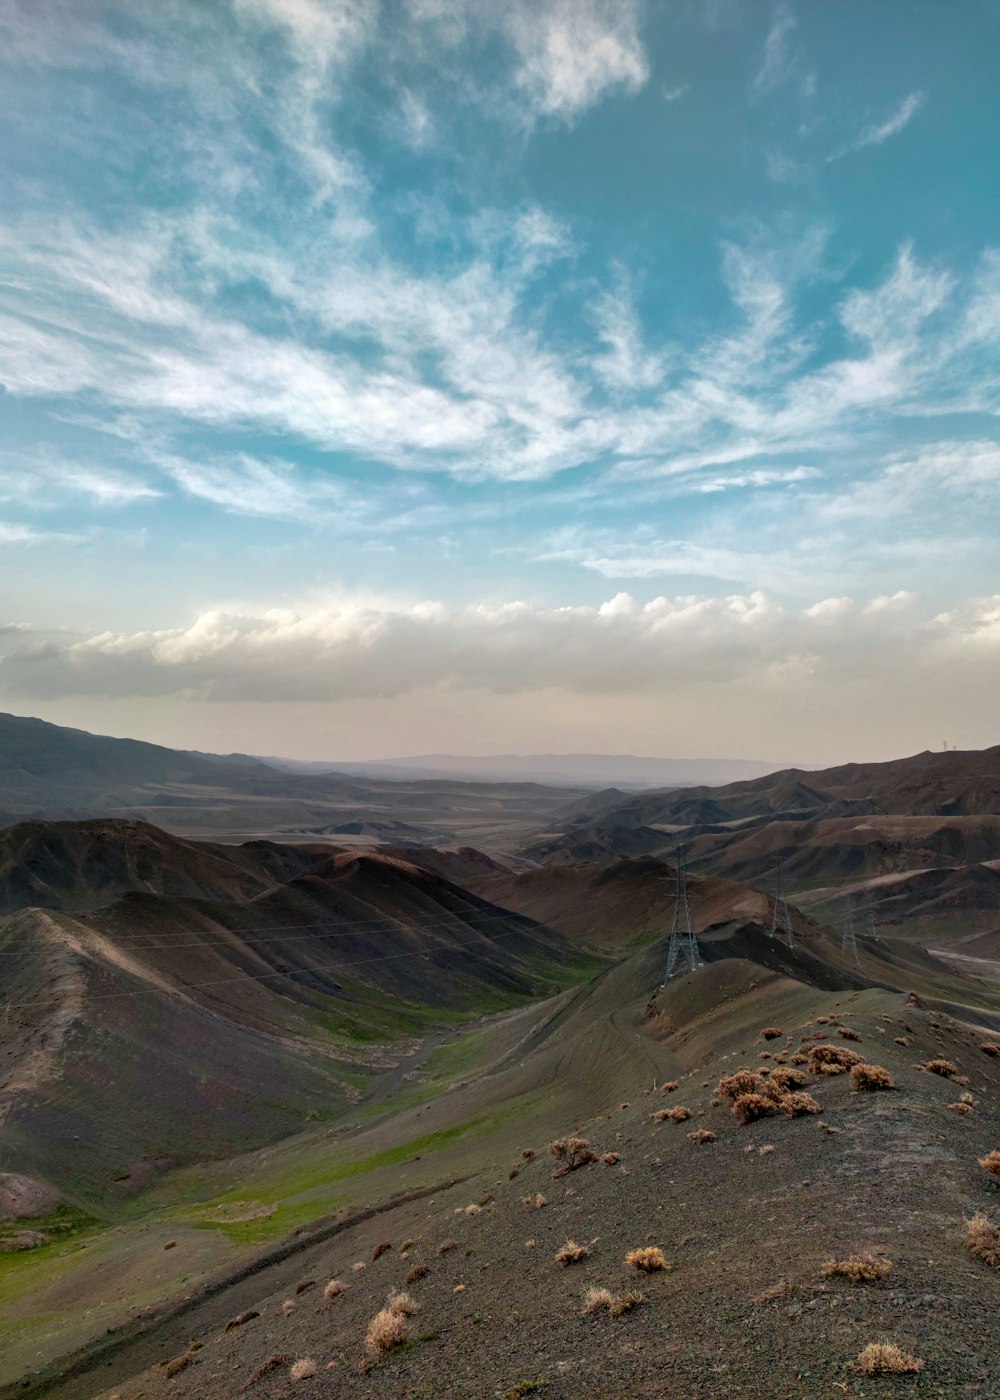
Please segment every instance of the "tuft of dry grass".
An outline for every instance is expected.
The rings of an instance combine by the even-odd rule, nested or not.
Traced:
[[[439,1255],[443,1255],[457,1248],[457,1242],[453,1239],[448,1239],[440,1244],[437,1251]]]
[[[607,1310],[611,1316],[617,1318],[640,1304],[644,1301],[644,1294],[633,1292],[617,1295],[603,1287],[592,1287],[587,1290],[584,1302],[583,1315],[593,1314],[602,1310]]]
[[[665,1111],[665,1115],[668,1120],[675,1123],[687,1121],[692,1115],[690,1109],[685,1106],[678,1106]]]
[[[983,1157],[978,1159],[978,1164],[984,1171],[1000,1180],[1000,1150],[994,1150]]]
[[[527,1162],[534,1160],[537,1155],[536,1150],[533,1148],[529,1147],[521,1150],[521,1157]]]
[[[318,1373],[319,1368],[316,1362],[310,1358],[303,1358],[293,1363],[289,1372],[290,1379],[297,1382],[313,1377]]]
[[[800,1051],[798,1051],[789,1057],[788,1062],[792,1065],[808,1065],[809,1059],[808,1055]]]
[[[893,1042],[904,1047],[909,1047],[912,1043],[912,1038],[905,1036],[895,1037]]]
[[[579,1262],[587,1258],[589,1254],[587,1247],[581,1245],[572,1240],[567,1239],[566,1243],[554,1254],[554,1262],[566,1267]]]
[[[429,1267],[425,1264],[420,1263],[412,1267],[408,1273],[405,1280],[407,1287],[429,1274]]]
[[[821,1113],[822,1109],[813,1096],[803,1091],[797,1091],[786,1094],[780,1101],[779,1105],[780,1109],[791,1117]]]
[[[355,1274],[359,1274],[366,1269],[366,1263],[363,1261],[357,1261],[352,1264],[352,1270]]]
[[[453,1294],[460,1294],[466,1292],[466,1285],[460,1282],[453,1288]]]
[[[924,1367],[924,1362],[903,1351],[893,1343],[880,1342],[868,1344],[858,1356],[856,1366],[865,1375],[892,1374],[910,1374],[920,1372]]]
[[[346,1286],[339,1278],[332,1278],[326,1285],[323,1292],[325,1302],[332,1304],[339,1295],[346,1291]]]
[[[979,1212],[967,1222],[967,1243],[972,1255],[994,1268],[1000,1268],[1000,1231],[983,1212]]]
[[[809,1053],[809,1068],[811,1073],[816,1074],[836,1075],[845,1073],[856,1064],[864,1062],[862,1056],[844,1047],[831,1044],[813,1045]]]
[[[841,1260],[828,1259],[821,1267],[824,1277],[845,1277],[856,1283],[878,1281],[888,1277],[892,1270],[892,1265],[889,1259],[873,1255],[870,1251],[862,1254],[851,1255]]]
[[[409,1340],[411,1334],[409,1324],[405,1315],[386,1306],[371,1319],[366,1333],[365,1346],[370,1355],[376,1358],[387,1354],[395,1348]]]
[[[170,1379],[191,1364],[194,1358],[191,1352],[189,1351],[165,1363],[163,1367],[164,1374]]]
[[[299,1282],[296,1286],[294,1292],[297,1297],[305,1292],[310,1290],[316,1286],[316,1281],[311,1279],[306,1279]]]
[[[398,1290],[393,1290],[388,1294],[386,1306],[392,1310],[403,1315],[411,1315],[419,1310],[419,1306],[407,1292]]]
[[[679,1083],[675,1081],[667,1081],[662,1084],[660,1094],[668,1094],[676,1091],[679,1087]]]
[[[607,1166],[615,1165],[621,1160],[620,1153],[613,1151],[609,1151],[602,1154],[600,1160]]]
[[[260,1316],[259,1310],[248,1310],[239,1314],[228,1321],[225,1328],[226,1333],[232,1330],[247,1323],[252,1320]]]
[[[963,1115],[971,1114],[973,1111],[973,1105],[964,1101],[958,1101],[947,1104],[946,1108],[951,1111],[958,1114]]]
[[[477,1203],[471,1203],[464,1208],[465,1215],[471,1217],[481,1213],[482,1207]]]
[[[772,1027],[766,1027],[760,1031],[760,1040],[769,1041],[781,1037],[784,1033],[780,1028]]]
[[[273,1353],[250,1374],[244,1387],[245,1392],[270,1373],[287,1365],[292,1359],[289,1353]]]
[[[1000,1043],[994,1042],[984,1042],[979,1045],[980,1050],[989,1056],[1000,1058]]]
[[[853,1041],[860,1041],[862,1038],[858,1032],[849,1026],[842,1025],[837,1027],[837,1032],[839,1036],[846,1040]]]
[[[766,1144],[761,1146],[757,1149],[759,1157],[773,1154],[775,1150],[774,1144]]]
[[[739,1096],[732,1106],[732,1112],[740,1124],[745,1126],[752,1122],[777,1113],[778,1105],[774,1098],[760,1093],[746,1093]]]
[[[544,1208],[547,1204],[545,1196],[541,1193],[537,1193],[533,1203],[535,1208],[538,1209]]]
[[[375,1261],[385,1253],[392,1249],[392,1244],[389,1242],[382,1242],[374,1247],[371,1260]]]
[[[646,1246],[631,1251],[626,1255],[625,1264],[629,1267],[641,1272],[651,1273],[669,1270],[671,1266],[666,1259],[661,1248],[657,1246]]]
[[[688,1141],[695,1145],[700,1145],[717,1140],[714,1132],[704,1129],[697,1129],[687,1134]]]
[[[295,1302],[291,1299],[287,1299],[282,1302],[282,1311],[286,1317],[295,1311],[297,1306]]]
[[[588,1140],[575,1136],[555,1140],[549,1143],[549,1153],[560,1165],[553,1175],[557,1178],[586,1165],[597,1161],[597,1155],[593,1150]]]
[[[856,1091],[863,1092],[889,1091],[895,1089],[893,1076],[885,1067],[863,1062],[852,1066],[851,1071],[852,1088]]]
[[[949,1078],[954,1075],[958,1075],[958,1067],[951,1061],[941,1058],[937,1058],[927,1062],[921,1066],[926,1072]]]

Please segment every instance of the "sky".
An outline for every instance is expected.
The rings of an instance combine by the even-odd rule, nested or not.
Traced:
[[[624,752],[825,763],[1000,741],[1000,0],[798,0],[0,0],[0,709],[184,747],[344,760],[435,752]]]

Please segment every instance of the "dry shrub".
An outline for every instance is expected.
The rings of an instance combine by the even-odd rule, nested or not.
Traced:
[[[319,1368],[316,1362],[310,1358],[304,1358],[297,1361],[291,1366],[289,1374],[292,1381],[299,1381],[314,1377],[318,1372]]]
[[[827,1025],[832,1023],[833,1018],[825,1016],[817,1016],[816,1019],[817,1024]]]
[[[809,1093],[802,1091],[797,1091],[785,1095],[781,1100],[779,1106],[788,1116],[793,1117],[820,1113],[823,1109]]]
[[[766,1080],[756,1072],[743,1068],[732,1075],[721,1078],[716,1088],[717,1095],[725,1102],[732,1107],[740,1097],[751,1094],[768,1095],[771,1091]]]
[[[292,1359],[289,1353],[273,1353],[250,1374],[243,1390],[248,1390],[266,1376],[275,1370],[287,1365]]]
[[[549,1154],[561,1164],[553,1175],[557,1178],[597,1160],[597,1155],[592,1149],[588,1140],[580,1137],[574,1136],[555,1140],[549,1144]]]
[[[372,1258],[373,1262],[392,1249],[391,1243],[387,1242],[381,1242],[373,1248]]]
[[[775,1148],[773,1144],[765,1144],[757,1149],[758,1155],[763,1156],[774,1154]]]
[[[402,1315],[411,1315],[419,1310],[419,1306],[406,1291],[393,1290],[388,1294],[386,1306]]]
[[[860,1041],[861,1037],[859,1033],[849,1026],[842,1025],[837,1027],[837,1032],[839,1036],[846,1040],[853,1041]]]
[[[808,1077],[799,1070],[792,1068],[781,1068],[773,1071],[769,1081],[770,1085],[783,1093],[804,1088],[808,1082]]]
[[[587,1258],[589,1254],[588,1249],[572,1240],[567,1240],[554,1256],[554,1262],[566,1267],[579,1262]]]
[[[537,1193],[533,1203],[535,1208],[538,1209],[544,1208],[547,1204],[546,1199],[542,1193]]]
[[[777,1102],[772,1098],[762,1093],[746,1093],[739,1096],[732,1106],[732,1111],[737,1120],[741,1125],[745,1126],[752,1122],[776,1113],[778,1108]]]
[[[457,1248],[457,1242],[453,1239],[448,1239],[440,1244],[437,1251],[439,1255],[443,1255]]]
[[[366,1263],[363,1261],[357,1261],[352,1264],[352,1270],[355,1274],[359,1274],[366,1269]]]
[[[962,1101],[957,1101],[946,1105],[947,1109],[955,1113],[963,1115],[971,1114],[973,1111],[973,1107],[970,1103]]]
[[[893,1090],[895,1086],[892,1074],[882,1066],[863,1062],[853,1066],[851,1070],[852,1087],[855,1091],[864,1092],[886,1091]]]
[[[481,1213],[482,1207],[476,1203],[471,1203],[464,1208],[465,1215],[471,1217]]]
[[[674,1081],[666,1081],[661,1087],[661,1094],[668,1094],[677,1090],[679,1086],[678,1082]]]
[[[984,1171],[1000,1180],[1000,1150],[994,1150],[985,1156],[978,1159],[978,1164]]]
[[[696,1145],[700,1145],[717,1140],[714,1132],[704,1129],[697,1129],[687,1134],[688,1141]]]
[[[333,1278],[325,1286],[323,1295],[326,1302],[331,1303],[341,1294],[346,1291],[346,1287],[340,1279]]]
[[[888,1277],[892,1270],[891,1260],[876,1256],[869,1252],[846,1257],[842,1260],[828,1260],[821,1266],[824,1277],[845,1277],[856,1283],[878,1281]]]
[[[383,1356],[410,1339],[410,1328],[405,1314],[386,1306],[377,1313],[371,1320],[368,1327],[365,1342],[366,1350],[374,1357]]]
[[[911,1037],[902,1036],[894,1038],[895,1043],[904,1047],[909,1047],[912,1043]]]
[[[165,1363],[163,1369],[166,1376],[170,1379],[193,1362],[193,1356],[189,1351]]]
[[[862,1056],[844,1047],[830,1044],[812,1046],[809,1056],[809,1069],[814,1074],[836,1075],[845,1073],[855,1065],[862,1062]]]
[[[225,1328],[226,1333],[232,1330],[247,1323],[252,1320],[260,1316],[259,1310],[249,1310],[239,1314],[228,1321]]]
[[[532,1161],[537,1155],[536,1150],[530,1147],[521,1150],[521,1157],[527,1162]]]
[[[301,1280],[296,1286],[294,1292],[296,1296],[308,1291],[317,1286],[315,1280]]]
[[[1000,1058],[1000,1043],[992,1042],[982,1042],[979,1047],[982,1052],[990,1056]]]
[[[691,1116],[691,1110],[684,1106],[678,1106],[667,1110],[666,1117],[672,1122],[677,1123],[687,1121]]]
[[[967,1076],[959,1074],[951,1075],[951,1082],[957,1086],[966,1087],[971,1083]]]
[[[414,1266],[409,1272],[406,1277],[405,1282],[408,1286],[418,1281],[429,1273],[429,1267],[425,1264],[420,1263]]]
[[[809,1056],[801,1051],[798,1051],[789,1057],[789,1063],[792,1065],[807,1065],[809,1061]]]
[[[593,1314],[605,1309],[614,1317],[619,1317],[644,1301],[644,1294],[632,1292],[616,1295],[606,1288],[600,1287],[590,1287],[585,1295],[583,1315]]]
[[[967,1244],[974,1257],[982,1260],[993,1268],[1000,1268],[1000,1232],[984,1213],[979,1212],[967,1222]]]
[[[892,1343],[869,1343],[858,1356],[856,1366],[865,1375],[890,1374],[905,1374],[916,1373],[924,1369],[924,1362],[903,1351]]]
[[[784,1033],[780,1028],[772,1027],[766,1027],[760,1031],[760,1040],[769,1041],[781,1037]]]
[[[958,1067],[951,1061],[942,1058],[938,1058],[929,1061],[922,1066],[925,1071],[931,1073],[944,1077],[949,1077],[958,1074]]]
[[[282,1302],[282,1310],[285,1316],[289,1316],[295,1311],[297,1306],[295,1302],[291,1299],[287,1299]]]
[[[650,1115],[650,1119],[656,1123],[660,1123],[667,1120],[671,1110],[661,1109],[652,1112]]]
[[[611,1166],[617,1164],[621,1159],[620,1154],[614,1151],[608,1151],[601,1155],[601,1160],[604,1165]]]
[[[666,1259],[661,1248],[654,1246],[648,1246],[633,1250],[626,1255],[625,1262],[627,1266],[641,1272],[651,1273],[669,1270],[671,1266]]]

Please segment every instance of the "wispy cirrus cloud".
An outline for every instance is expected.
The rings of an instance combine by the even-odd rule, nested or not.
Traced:
[[[828,157],[828,161],[836,161],[849,154],[857,152],[874,145],[880,145],[906,128],[925,103],[927,95],[921,91],[914,91],[907,95],[887,118],[869,123],[859,133],[854,140],[839,148]]]

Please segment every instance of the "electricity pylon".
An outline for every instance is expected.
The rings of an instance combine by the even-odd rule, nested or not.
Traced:
[[[683,963],[686,971],[695,971],[701,964],[697,941],[692,928],[687,892],[683,849],[678,847],[676,853],[676,883],[675,902],[664,983],[670,979]]]
[[[852,959],[856,967],[860,967],[860,962],[856,939],[853,915],[853,909],[850,901],[848,900],[842,926],[842,937],[841,950],[844,955]]]
[[[776,879],[776,885],[770,936],[772,938],[783,936],[788,948],[792,949],[794,945],[793,931],[785,892],[783,867],[778,872]]]

